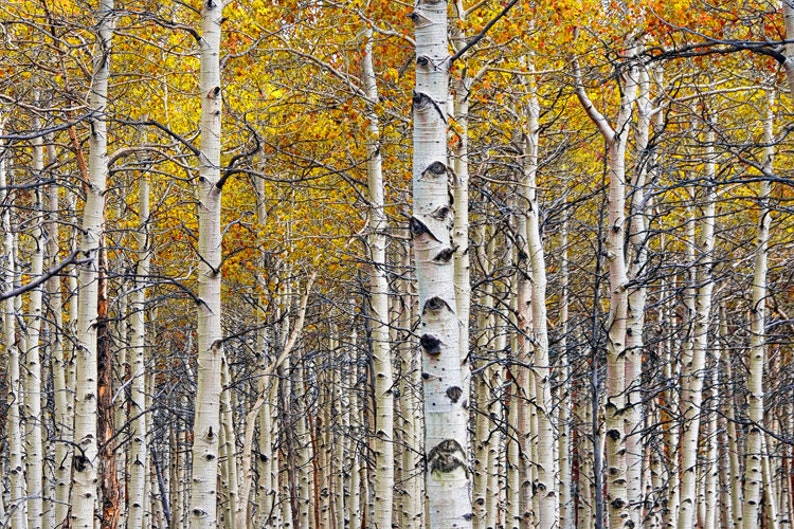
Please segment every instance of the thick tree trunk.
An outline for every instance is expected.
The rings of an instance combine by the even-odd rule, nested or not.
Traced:
[[[77,529],[93,529],[98,490],[98,471],[99,465],[97,421],[98,405],[98,318],[99,280],[102,252],[105,194],[108,170],[107,163],[107,135],[106,116],[111,47],[114,18],[113,0],[101,0],[96,13],[97,25],[97,42],[93,58],[92,87],[89,98],[89,106],[92,110],[88,182],[85,188],[86,202],[83,213],[82,233],[80,250],[84,261],[79,271],[76,367],[75,398],[75,454],[73,459],[72,498],[72,528]]]
[[[199,230],[198,251],[199,258],[198,275],[198,352],[197,383],[193,429],[192,470],[189,521],[192,529],[214,529],[217,525],[217,485],[219,454],[222,342],[221,317],[221,176],[220,171],[222,92],[220,82],[220,65],[219,61],[223,0],[207,0],[201,3],[202,36],[200,42],[200,69],[199,92],[201,99],[201,140],[199,160],[198,203]]]
[[[416,27],[416,86],[413,102],[414,125],[413,180],[414,208],[410,223],[413,237],[421,321],[422,373],[424,393],[425,445],[426,468],[425,478],[430,528],[471,527],[472,510],[469,492],[470,481],[469,476],[467,427],[468,412],[464,407],[463,379],[459,345],[459,326],[455,299],[453,258],[454,252],[450,231],[453,213],[448,194],[449,178],[446,147],[449,62],[447,43],[447,3],[434,0],[419,0],[411,16]]]

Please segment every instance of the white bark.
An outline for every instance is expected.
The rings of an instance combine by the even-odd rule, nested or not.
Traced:
[[[23,390],[22,400],[24,407],[26,480],[28,529],[41,529],[43,521],[44,469],[43,448],[42,393],[41,344],[42,305],[43,287],[31,290],[27,307],[27,323],[24,328],[26,349],[24,353]],[[35,229],[30,268],[30,279],[37,279],[44,271],[44,254],[47,238],[44,219],[40,218]],[[38,181],[43,180],[44,160],[43,138],[39,137],[33,141],[33,164],[34,178]],[[37,187],[35,193],[37,210],[44,211],[44,201],[41,187]]]
[[[455,253],[453,257],[456,310],[459,327],[459,352],[462,364],[466,364],[469,353],[470,331],[469,326],[471,299],[469,244],[469,197],[468,138],[469,102],[472,81],[468,75],[468,69],[464,59],[457,59],[462,62],[457,67],[460,75],[453,80],[453,118],[455,125],[455,135],[457,140],[452,150],[451,156],[453,176],[452,188],[454,208],[452,242]],[[467,43],[466,37],[460,28],[465,23],[466,13],[462,0],[455,0],[455,10],[457,14],[457,22],[452,29],[452,46],[455,51],[462,49]],[[463,371],[463,398],[468,400],[470,391],[470,374],[468,368]]]
[[[70,390],[66,383],[66,373],[68,362],[65,357],[64,338],[64,307],[60,277],[54,276],[48,282],[47,288],[52,315],[51,332],[51,351],[50,356],[52,376],[54,405],[53,415],[56,441],[52,445],[54,474],[51,482],[52,486],[50,501],[53,504],[51,526],[55,527],[65,522],[68,512],[70,470],[70,442],[72,433],[71,424],[72,419]],[[60,262],[59,249],[59,224],[55,216],[59,209],[59,187],[54,185],[49,188],[49,209],[51,220],[48,229],[47,252],[52,267]],[[53,148],[49,152],[50,163],[55,162],[56,157]]]
[[[576,92],[581,104],[604,138],[607,144],[609,184],[608,199],[608,221],[605,247],[608,261],[610,298],[610,319],[607,344],[606,395],[605,412],[607,477],[607,502],[609,509],[609,528],[631,527],[632,522],[629,512],[629,506],[640,498],[641,490],[628,490],[627,483],[626,434],[623,414],[626,407],[626,346],[628,307],[627,274],[624,244],[626,226],[625,209],[626,178],[625,169],[629,126],[638,89],[638,72],[636,66],[628,68],[621,81],[622,85],[620,104],[614,130],[608,121],[594,106],[585,92],[577,62],[574,62]],[[627,54],[630,58],[636,52],[631,48]]]
[[[771,212],[769,206],[771,186],[769,180],[765,179],[760,183],[759,198],[759,217],[756,238],[756,250],[753,281],[751,292],[752,297],[750,311],[750,343],[749,358],[747,362],[749,373],[747,384],[748,394],[748,418],[751,422],[746,442],[744,486],[743,525],[745,529],[758,527],[762,524],[761,511],[763,489],[770,485],[763,478],[763,464],[766,457],[763,450],[764,396],[764,386],[763,382],[766,365],[765,309],[767,293],[768,251],[771,221]],[[774,133],[773,128],[775,96],[774,91],[768,89],[766,104],[767,114],[763,122],[765,148],[763,165],[766,172],[771,172],[774,154]]]
[[[695,311],[692,332],[692,353],[682,367],[682,409],[683,421],[681,439],[681,488],[678,527],[693,527],[695,523],[698,443],[701,417],[703,374],[707,349],[713,286],[711,271],[713,261],[716,196],[714,187],[706,187],[704,196],[699,202],[702,206],[698,221],[700,231],[698,241],[692,241],[701,252],[696,274]],[[708,131],[705,137],[705,180],[711,183],[716,173],[715,155],[713,150],[714,138],[713,131]]]
[[[558,477],[555,445],[556,441],[552,416],[551,371],[548,349],[548,334],[546,310],[546,290],[547,284],[545,259],[540,230],[540,207],[537,191],[537,182],[539,127],[540,108],[534,78],[530,77],[527,106],[523,175],[519,186],[520,194],[527,209],[526,230],[520,234],[526,237],[531,279],[531,297],[532,325],[529,338],[533,348],[533,382],[535,386],[535,401],[534,406],[537,411],[537,444],[538,458],[535,462],[536,478],[533,484],[533,495],[538,505],[536,516],[538,529],[552,529],[557,527],[559,515]],[[531,72],[535,68],[530,57],[527,63]]]
[[[217,527],[217,481],[219,450],[222,344],[221,315],[221,203],[220,170],[222,97],[219,61],[223,0],[204,0],[201,5],[202,35],[200,43],[200,69],[199,92],[201,99],[200,145],[198,195],[199,236],[198,247],[199,262],[198,273],[198,352],[197,385],[195,404],[193,455],[189,520],[192,529],[211,529]]]
[[[146,478],[148,469],[148,459],[146,433],[147,429],[147,418],[145,404],[145,363],[147,330],[146,325],[146,288],[150,266],[150,252],[148,226],[150,213],[149,208],[149,184],[146,175],[141,175],[139,179],[138,202],[138,228],[136,232],[137,250],[137,264],[131,303],[130,325],[131,329],[130,344],[131,365],[130,370],[130,393],[129,416],[131,446],[129,454],[129,479],[127,489],[127,529],[135,529],[143,526],[145,501]]]
[[[560,230],[560,279],[559,312],[560,330],[559,349],[561,356],[561,371],[560,378],[562,385],[558,391],[558,416],[557,427],[559,434],[558,446],[559,474],[560,489],[559,493],[560,529],[574,529],[576,520],[574,509],[576,499],[572,468],[573,464],[571,419],[574,403],[569,360],[570,354],[568,350],[569,316],[569,306],[568,291],[569,287],[568,246],[568,221],[567,217],[563,220]]]
[[[786,58],[782,65],[789,85],[790,97],[794,97],[794,44],[789,42],[785,47],[784,54]],[[789,41],[794,38],[794,0],[783,0],[783,13],[786,39]]]
[[[371,310],[371,332],[376,416],[374,445],[375,471],[373,478],[375,503],[373,524],[377,527],[388,528],[392,526],[395,475],[394,446],[394,405],[392,363],[389,336],[388,292],[389,288],[386,272],[386,238],[387,222],[385,213],[384,192],[379,120],[374,106],[379,97],[372,53],[373,30],[368,26],[365,35],[366,40],[363,59],[363,83],[367,98],[366,115],[368,123],[366,132],[367,174],[369,205],[368,228],[368,246],[371,264],[369,286]]]
[[[15,299],[11,297],[3,301],[3,348],[7,358],[6,377],[8,405],[6,431],[8,446],[9,501],[7,505],[8,521],[11,527],[25,529],[27,525],[25,494],[25,471],[23,455],[23,440],[21,420],[21,405],[20,355],[16,335],[16,314]],[[15,288],[16,263],[15,234],[11,219],[10,208],[4,207],[0,219],[2,224],[3,238],[2,268],[3,272],[3,291]],[[10,152],[0,144],[0,202],[4,204],[10,200],[8,190],[7,160]],[[0,114],[0,131],[4,130],[4,115]]]
[[[640,436],[642,425],[642,401],[644,396],[639,385],[642,373],[641,365],[644,347],[643,337],[647,291],[646,279],[642,276],[646,273],[648,228],[647,211],[652,205],[646,201],[645,183],[649,166],[654,162],[653,157],[647,152],[653,111],[650,98],[650,76],[644,68],[638,72],[637,120],[635,138],[636,165],[632,185],[629,230],[630,251],[628,276],[635,285],[628,290],[625,378],[627,386],[627,393],[624,430],[626,437],[627,488],[629,492],[629,515],[635,527],[641,527],[643,511],[642,471],[644,458],[644,451]]]
[[[104,216],[105,194],[108,170],[107,163],[107,132],[106,115],[114,14],[113,0],[101,0],[96,13],[97,26],[97,41],[93,59],[92,83],[89,98],[89,106],[93,112],[89,145],[88,181],[86,187],[86,202],[83,212],[82,233],[80,249],[84,261],[79,270],[78,308],[75,361],[76,381],[74,437],[76,443],[73,466],[71,512],[72,520],[71,527],[78,529],[89,529],[93,527],[98,490],[97,399],[97,331],[99,273]]]
[[[447,43],[447,3],[436,0],[419,0],[412,15],[416,31],[416,86],[413,103],[414,124],[413,181],[414,208],[411,222],[421,318],[422,373],[424,393],[425,443],[426,469],[425,478],[430,528],[471,527],[472,510],[469,492],[470,481],[468,460],[467,411],[464,407],[463,380],[459,350],[459,327],[456,309],[454,282],[453,249],[450,231],[453,214],[448,194],[449,177],[446,162],[446,112],[448,96],[449,62]]]

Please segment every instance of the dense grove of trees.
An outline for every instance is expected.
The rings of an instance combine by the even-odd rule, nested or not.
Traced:
[[[12,0],[0,4],[0,300],[2,365],[0,528],[93,528],[531,528],[792,528],[794,517],[794,128],[794,1],[596,0],[441,2],[242,0]]]

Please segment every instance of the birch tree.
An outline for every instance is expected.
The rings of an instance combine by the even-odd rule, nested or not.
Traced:
[[[463,381],[459,350],[459,333],[454,284],[453,249],[450,232],[453,213],[449,197],[449,175],[446,146],[447,128],[446,110],[449,93],[449,61],[447,37],[447,2],[435,0],[419,0],[411,17],[415,25],[416,57],[416,86],[413,98],[414,133],[413,138],[413,213],[409,223],[413,239],[421,323],[419,332],[422,351],[422,373],[424,393],[425,447],[426,467],[425,476],[430,528],[471,527],[472,514],[468,458],[467,413],[463,406]]]
[[[587,94],[581,79],[578,61],[574,62],[574,70],[577,96],[588,116],[595,124],[607,144],[607,160],[609,177],[607,234],[605,247],[608,263],[610,299],[610,322],[608,328],[605,417],[606,427],[606,459],[608,467],[607,502],[609,506],[609,528],[630,527],[629,506],[640,491],[627,489],[626,434],[624,427],[623,413],[626,406],[626,333],[628,303],[627,274],[624,245],[626,230],[625,206],[626,202],[626,151],[628,143],[629,126],[638,89],[638,73],[636,65],[627,67],[621,74],[620,103],[614,129],[605,116],[598,111]],[[628,58],[633,57],[636,51],[631,45],[627,53]]]
[[[197,187],[198,201],[198,314],[197,335],[198,359],[192,455],[192,470],[189,519],[192,529],[211,529],[217,527],[217,479],[219,452],[222,346],[221,311],[221,193],[223,185],[221,173],[221,128],[222,94],[220,79],[220,48],[222,13],[225,0],[207,0],[202,2],[201,19],[199,96],[201,100],[199,171]]]
[[[133,356],[130,371],[131,388],[130,405],[130,431],[131,445],[129,457],[129,478],[127,490],[127,529],[134,529],[142,526],[144,519],[146,480],[148,465],[147,443],[146,439],[147,427],[147,419],[145,403],[146,343],[147,338],[146,317],[146,290],[151,260],[148,227],[150,211],[148,177],[142,173],[139,178],[138,201],[137,262],[133,295],[131,305],[131,330],[130,351]]]
[[[762,426],[764,422],[764,377],[767,362],[765,325],[766,321],[768,254],[771,220],[771,210],[769,206],[771,186],[768,176],[773,175],[774,145],[774,117],[775,95],[773,89],[768,89],[765,102],[767,114],[763,121],[763,141],[765,145],[762,166],[764,173],[758,194],[760,206],[756,240],[756,254],[754,260],[754,272],[751,292],[750,323],[750,341],[749,358],[747,362],[749,372],[748,385],[748,417],[751,423],[747,437],[745,452],[744,497],[742,518],[744,529],[759,527],[763,523],[762,512],[763,489],[767,491],[773,484],[769,481],[764,480],[762,468],[768,457],[764,450]]]
[[[108,83],[110,75],[111,44],[115,17],[113,0],[100,0],[96,15],[97,40],[92,60],[93,68],[89,104],[92,114],[89,142],[88,181],[85,186],[86,202],[83,212],[80,252],[84,260],[79,270],[78,281],[77,349],[75,362],[76,380],[74,436],[76,445],[73,460],[72,499],[72,526],[76,529],[89,529],[93,527],[98,488],[97,382],[97,341],[99,270],[102,249],[105,195],[108,171],[107,160],[107,119]]]

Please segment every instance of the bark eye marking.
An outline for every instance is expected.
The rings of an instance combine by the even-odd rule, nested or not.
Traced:
[[[427,226],[421,221],[415,217],[411,217],[409,224],[409,228],[411,233],[415,238],[426,233],[429,233]]]
[[[446,394],[450,399],[453,404],[458,402],[459,399],[462,395],[462,388],[455,386],[447,388]]]
[[[420,344],[427,353],[433,355],[437,355],[441,353],[441,347],[440,349],[441,341],[433,335],[425,334],[420,337]]]
[[[443,221],[450,215],[451,208],[447,206],[441,206],[434,211],[431,215],[435,219]]]
[[[436,312],[444,308],[451,310],[449,306],[446,301],[441,298],[436,296],[427,300],[423,308],[423,314],[427,312]]]
[[[90,462],[88,458],[82,455],[78,455],[73,458],[73,465],[76,471],[80,472],[85,471],[90,464]]]
[[[445,164],[439,161],[435,161],[427,167],[426,172],[429,172],[437,176],[445,175],[447,172],[447,168]]]
[[[438,253],[433,260],[437,263],[442,264],[448,263],[451,259],[454,253],[454,249],[450,248],[447,248]]]
[[[460,467],[465,471],[468,477],[468,471],[465,464],[465,453],[459,443],[453,439],[447,439],[442,441],[432,449],[428,457],[428,465],[431,472],[449,473]]]

